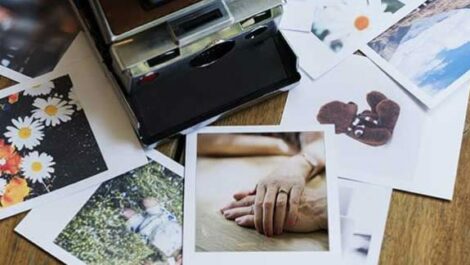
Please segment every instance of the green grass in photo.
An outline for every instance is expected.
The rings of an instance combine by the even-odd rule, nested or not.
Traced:
[[[181,224],[183,219],[183,179],[155,162],[118,177],[103,184],[99,188],[56,239],[55,243],[87,264],[159,264],[161,257],[159,251],[146,244],[139,235],[128,230],[126,226],[126,221],[121,215],[121,211],[125,208],[131,208],[139,212],[144,211],[141,201],[147,197],[155,197],[169,211],[175,215]]]

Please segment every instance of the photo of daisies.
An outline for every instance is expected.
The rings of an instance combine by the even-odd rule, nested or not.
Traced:
[[[347,47],[349,47],[378,27],[381,23],[400,9],[406,4],[398,0],[330,0],[316,3],[313,13],[313,22],[311,32],[334,52],[339,53]]]
[[[73,90],[73,85],[70,76],[66,75],[40,85],[31,87],[21,92],[13,94],[0,100],[0,208],[12,206],[69,185],[107,170],[105,162],[84,112]]]

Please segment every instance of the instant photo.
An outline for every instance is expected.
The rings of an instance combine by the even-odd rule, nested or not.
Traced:
[[[451,98],[437,111],[431,112],[421,105],[401,87],[364,56],[354,55],[319,80],[313,81],[305,76],[297,90],[289,94],[282,120],[281,125],[318,124],[335,126],[334,145],[337,151],[338,172],[340,177],[368,182],[442,198],[450,199],[452,195],[462,136],[469,87],[462,88],[459,95]],[[365,72],[369,78],[362,78]],[[449,120],[449,116],[456,117]]]
[[[128,119],[105,76],[99,72],[99,65],[93,60],[86,60],[72,68],[65,68],[60,72],[54,72],[33,80],[4,89],[0,93],[0,219],[27,210],[36,205],[55,198],[61,198],[74,192],[97,184],[145,163],[146,157],[129,123]]]
[[[101,185],[76,215],[53,242],[87,264],[181,264],[182,254],[183,191],[183,178],[170,171],[155,161],[147,165],[120,176]]]
[[[341,221],[341,231],[343,258],[342,264],[349,265],[375,265],[379,263],[380,254],[389,208],[392,192],[391,188],[382,187],[343,179],[339,179],[339,190]]]
[[[35,209],[19,227],[15,230],[66,264],[140,264],[176,265],[181,264],[182,252],[183,192],[183,167],[155,150],[150,150],[146,153],[151,160],[148,164],[125,173],[100,185],[70,196],[64,199]]]
[[[454,91],[461,88],[464,82],[470,78],[470,62],[466,59],[470,54],[470,39],[469,34],[470,30],[468,26],[470,21],[470,1],[461,0],[457,1],[449,0],[429,0],[413,12],[369,43],[365,51],[376,63],[426,105],[432,108],[441,102]]]
[[[79,181],[107,170],[107,167],[83,109],[73,89],[73,83],[68,74],[45,83],[31,87],[21,92],[12,94],[0,100],[0,189],[0,207],[8,207],[50,192]]]
[[[395,21],[407,14],[406,12],[413,4],[405,1],[393,0],[328,1],[308,1],[292,0],[287,3],[284,19],[281,26],[290,42],[301,57],[300,62],[301,67],[314,79],[318,78],[339,63],[388,27]]]
[[[185,263],[194,264],[207,264],[217,259],[226,264],[248,260],[252,263],[261,259],[278,264],[288,257],[292,260],[309,257],[309,260],[327,261],[331,258],[340,256],[333,254],[338,250],[337,239],[338,210],[335,198],[335,179],[326,176],[334,176],[334,169],[329,166],[331,155],[326,151],[328,132],[320,130],[289,130],[276,127],[248,127],[242,128],[226,127],[204,129],[189,136],[187,140],[186,174],[185,239]]]
[[[69,1],[56,0],[23,1],[9,0],[2,0],[0,3],[0,34],[2,37],[0,44],[0,66],[7,70],[7,74],[11,74],[14,79],[25,79],[37,77],[47,73],[53,71],[60,62],[66,63],[71,62],[77,59],[81,59],[86,49],[78,50],[76,48],[83,45],[84,41],[83,35],[79,37],[81,30],[80,23],[75,14]],[[72,48],[74,42],[77,47]],[[74,52],[70,54],[71,48]]]

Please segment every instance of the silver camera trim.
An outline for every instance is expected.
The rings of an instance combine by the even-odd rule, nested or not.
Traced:
[[[133,36],[134,35],[173,19],[177,18],[189,13],[195,9],[198,9],[207,5],[214,2],[221,1],[219,0],[203,0],[199,2],[187,7],[174,12],[168,15],[152,21],[148,23],[144,24],[126,32],[121,34],[114,34],[111,28],[104,12],[101,5],[98,0],[89,0],[89,2],[92,7],[94,14],[98,19],[97,19],[100,30],[107,43],[109,44],[113,42],[120,41]]]

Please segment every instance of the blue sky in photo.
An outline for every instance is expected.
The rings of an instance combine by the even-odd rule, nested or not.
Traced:
[[[371,46],[384,58],[392,65],[396,67],[400,72],[422,90],[432,96],[446,89],[470,70],[470,8],[461,8],[442,12],[428,17],[417,19],[411,23],[405,24],[397,29],[386,41],[382,41]]]
[[[445,50],[438,54],[438,59],[442,60],[445,65],[443,68],[431,71],[424,73],[422,78],[416,80],[419,84],[420,87],[427,86],[432,86],[434,90],[438,91],[446,88],[463,75],[470,70],[470,41],[468,43],[457,48],[452,50]]]

